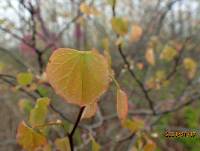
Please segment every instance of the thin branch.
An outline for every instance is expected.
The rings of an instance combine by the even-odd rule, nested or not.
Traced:
[[[0,80],[1,80],[6,83],[14,87],[18,85],[15,83],[16,79],[14,76],[4,74],[0,74]],[[20,90],[18,91],[20,91],[32,98],[35,101],[38,97],[38,96],[40,97],[44,97],[36,90],[35,89],[34,93],[37,94],[37,96],[35,95],[32,93],[26,90],[26,89],[22,87],[18,89]],[[58,109],[51,103],[50,103],[49,107],[56,113],[64,120],[71,122],[69,123],[74,123],[73,121],[68,118]],[[89,131],[89,128],[87,126],[81,125],[78,127],[85,129]],[[14,79],[14,83],[13,81]]]
[[[122,50],[122,46],[120,43],[118,46],[118,50],[124,62],[127,67],[127,69],[133,78],[137,83],[143,92],[147,101],[148,101],[149,106],[152,111],[152,112],[155,116],[156,112],[154,108],[154,105],[153,101],[150,97],[147,90],[146,89],[143,84],[137,77],[133,70],[131,70],[130,64],[127,59],[125,55]],[[113,17],[117,16],[116,15],[115,9],[116,5],[116,0],[114,0],[113,6],[112,7]],[[117,33],[117,38],[119,38],[119,36]]]
[[[68,136],[70,144],[71,151],[74,151],[74,145],[73,140],[73,136],[80,121],[84,110],[85,108],[85,106],[81,107],[77,118],[72,130],[70,133],[69,135],[68,133]]]
[[[28,69],[27,65],[23,62],[19,59],[21,58],[19,58],[10,51],[0,46],[0,51],[3,51],[1,52],[8,54],[11,58],[15,59],[13,60],[15,61],[20,65],[26,69]]]
[[[192,38],[190,37],[186,38],[186,39],[181,49],[180,48],[180,53],[179,54],[174,60],[174,66],[172,68],[171,72],[166,76],[166,80],[170,80],[172,76],[173,77],[177,71],[178,66],[180,62],[182,55],[186,46],[187,46],[187,42]]]

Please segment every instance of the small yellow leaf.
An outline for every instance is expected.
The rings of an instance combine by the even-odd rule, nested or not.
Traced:
[[[44,136],[39,133],[38,133],[31,128],[26,125],[25,122],[21,122],[19,125],[17,132],[17,141],[23,148],[24,149],[28,151],[34,151],[39,147],[45,146],[47,144],[47,140],[46,140],[45,136]]]
[[[65,138],[59,138],[55,140],[55,142],[56,146],[59,151],[71,151],[70,147],[69,138],[67,137],[63,137]]]
[[[122,121],[126,119],[128,114],[128,98],[126,93],[122,90],[118,88],[117,91],[117,113],[120,120]]]
[[[146,151],[155,151],[156,149],[156,145],[152,140],[148,140],[146,145],[145,145],[143,150]]]
[[[124,36],[128,31],[128,21],[127,20],[122,18],[118,18],[114,17],[115,18],[112,18],[111,22],[113,30],[118,34],[122,36]]]
[[[18,84],[22,85],[23,86],[27,86],[25,85],[31,84],[32,80],[33,80],[33,76],[32,73],[26,72],[22,72],[24,73],[19,73],[17,76],[17,80]]]
[[[93,117],[96,113],[97,109],[97,104],[95,101],[95,103],[87,105],[85,109],[84,110],[82,118],[84,119],[85,118],[89,118]]]
[[[47,117],[48,108],[47,108],[50,102],[50,100],[46,97],[42,98],[39,98],[37,101],[35,106],[31,111],[29,119],[30,123],[32,127],[44,124],[45,123],[46,115]]]
[[[163,59],[167,61],[171,61],[177,54],[177,53],[176,49],[173,48],[169,46],[166,46],[163,51],[162,51],[160,55],[160,59]]]
[[[88,15],[95,15],[96,16],[100,14],[100,13],[96,8],[96,7],[88,5],[89,4],[83,3],[80,5],[80,11],[85,14]]]
[[[76,104],[80,106],[86,106],[93,103],[97,101],[100,96],[105,92],[108,87],[110,78],[109,77],[109,69],[107,61],[104,56],[103,56],[96,51],[78,51],[73,49],[65,48],[60,48],[55,51],[51,56],[46,70],[48,80],[57,93],[70,103]]]
[[[92,147],[92,151],[100,151],[101,146],[98,144],[92,136],[90,136],[91,138]]]
[[[155,65],[155,63],[154,50],[152,48],[148,48],[145,54],[146,61],[150,64],[153,65]]]
[[[133,25],[131,28],[130,42],[131,41],[136,42],[140,40],[141,36],[142,36],[143,30],[139,25]]]
[[[138,131],[144,127],[144,121],[139,119],[136,119],[132,120],[128,119],[126,120],[122,123],[123,127],[127,128],[133,132],[134,133]]]
[[[80,9],[82,13],[84,13],[88,15],[90,14],[90,6],[84,3],[83,2],[80,6]]]
[[[195,75],[197,70],[197,65],[196,61],[195,61],[191,58],[185,58],[183,61],[184,67],[188,74],[188,76],[191,80]]]

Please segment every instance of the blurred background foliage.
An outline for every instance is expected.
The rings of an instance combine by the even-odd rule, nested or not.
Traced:
[[[78,112],[78,106],[67,104],[59,97],[55,93],[45,79],[45,68],[49,57],[56,48],[67,47],[82,50],[89,50],[96,49],[107,57],[111,57],[110,61],[116,78],[119,82],[123,90],[127,92],[129,99],[129,116],[130,120],[123,128],[116,116],[115,101],[115,88],[111,85],[108,92],[101,97],[96,115],[90,119],[82,121],[75,135],[75,142],[76,150],[86,151],[93,150],[112,151],[133,151],[137,150],[154,151],[198,151],[200,147],[199,137],[168,138],[164,136],[166,131],[194,131],[200,133],[199,125],[200,121],[199,67],[200,53],[200,0],[194,0],[73,0],[0,0],[0,98],[1,102],[0,109],[1,124],[0,129],[0,151],[15,151],[22,150],[16,142],[16,132],[18,125],[23,119],[28,120],[31,111],[34,107],[36,98],[49,97],[54,109],[50,108],[47,121],[63,120],[65,129],[59,126],[51,126],[46,132],[51,145],[57,137],[62,137],[71,127]],[[90,135],[85,128],[91,131]],[[140,125],[141,120],[145,125]],[[51,150],[55,150],[53,144]],[[63,118],[62,115],[68,119]]]

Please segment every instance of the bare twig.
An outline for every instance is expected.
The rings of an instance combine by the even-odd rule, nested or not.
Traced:
[[[83,112],[85,108],[85,106],[81,107],[77,118],[72,130],[68,135],[69,140],[70,144],[71,151],[74,151],[73,135],[74,135],[76,129],[81,119]]]
[[[153,114],[156,114],[156,112],[154,108],[154,104],[152,99],[150,97],[148,92],[141,81],[139,80],[133,70],[131,70],[130,64],[127,59],[125,55],[122,50],[122,46],[120,43],[118,46],[118,50],[124,62],[127,67],[127,69],[133,78],[137,83],[140,87],[144,94],[146,99],[148,102],[149,106],[152,111]],[[116,15],[115,9],[116,5],[116,0],[114,0],[113,6],[112,7],[113,17],[117,16]],[[117,39],[119,37],[118,33],[117,35]]]

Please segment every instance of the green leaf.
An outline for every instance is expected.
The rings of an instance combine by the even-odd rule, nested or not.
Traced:
[[[43,85],[39,85],[37,89],[39,92],[43,97],[47,97],[49,93],[48,89],[44,86]]]
[[[122,18],[117,17],[113,17],[115,18],[112,18],[111,22],[113,30],[118,34],[122,36],[126,34],[128,31],[128,21]]]
[[[19,73],[17,76],[17,80],[18,84],[24,86],[28,85],[32,83],[33,77],[32,73],[26,72],[22,72],[24,73]]]
[[[55,140],[55,142],[56,146],[59,151],[71,151],[70,146],[69,140],[68,137],[63,137],[65,138],[59,138]]]
[[[36,104],[34,108],[34,110],[33,108],[30,114],[29,121],[31,125],[31,126],[35,127],[33,126],[43,125],[45,121],[48,111],[48,106],[50,102],[50,100],[46,97],[42,98],[40,98],[38,99]]]

